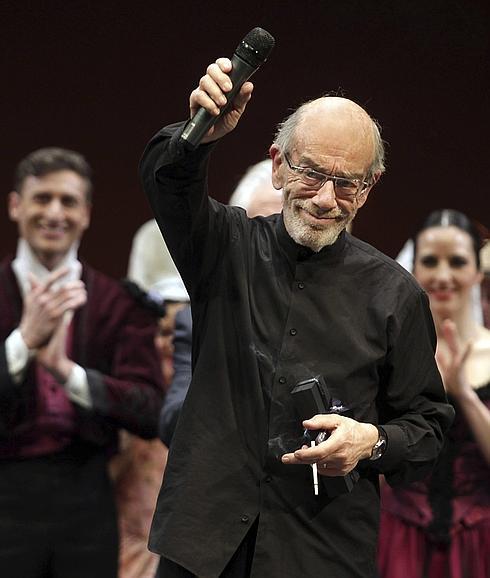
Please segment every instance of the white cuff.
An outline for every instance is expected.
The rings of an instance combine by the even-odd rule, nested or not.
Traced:
[[[70,400],[87,409],[91,409],[93,406],[86,372],[82,367],[75,363],[74,366],[67,380],[64,385],[64,387]]]
[[[14,382],[18,384],[22,381],[25,371],[31,359],[35,356],[36,350],[29,350],[22,336],[19,328],[16,328],[7,338],[5,342],[6,357],[9,374]]]

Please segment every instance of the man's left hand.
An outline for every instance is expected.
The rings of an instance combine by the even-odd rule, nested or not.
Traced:
[[[293,453],[284,454],[281,461],[285,464],[312,464],[316,462],[318,466],[318,474],[328,476],[344,476],[354,469],[359,461],[370,457],[374,446],[378,439],[378,430],[374,425],[367,423],[362,423],[347,417],[334,414],[321,414],[303,422],[303,426],[309,430],[325,431],[330,433],[328,439],[317,446],[311,447],[304,446]]]

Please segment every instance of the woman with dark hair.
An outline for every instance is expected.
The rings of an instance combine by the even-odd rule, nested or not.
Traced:
[[[478,230],[464,214],[452,209],[432,212],[414,238],[414,275],[429,297],[438,340],[436,358],[447,393],[456,410],[456,419],[446,438],[439,460],[430,478],[405,488],[392,489],[385,483],[382,489],[382,507],[379,549],[379,570],[381,578],[488,578],[490,574],[490,331],[475,321],[472,310],[471,289],[482,280],[479,252],[482,243]]]

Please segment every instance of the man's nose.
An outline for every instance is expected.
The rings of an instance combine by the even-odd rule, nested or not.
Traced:
[[[46,214],[49,218],[53,218],[53,219],[62,217],[63,215],[63,206],[59,199],[54,199],[49,202],[49,203],[46,208]]]
[[[334,185],[333,181],[328,180],[316,191],[316,195],[312,199],[313,203],[322,209],[328,210],[337,206],[337,202]]]

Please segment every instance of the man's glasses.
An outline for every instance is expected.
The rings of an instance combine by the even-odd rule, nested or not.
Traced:
[[[301,182],[313,190],[319,190],[327,182],[332,180],[336,197],[341,199],[350,200],[354,200],[356,196],[371,184],[360,179],[353,179],[331,175],[324,174],[308,167],[293,165],[288,157],[285,153],[284,156],[290,169],[298,175]]]

